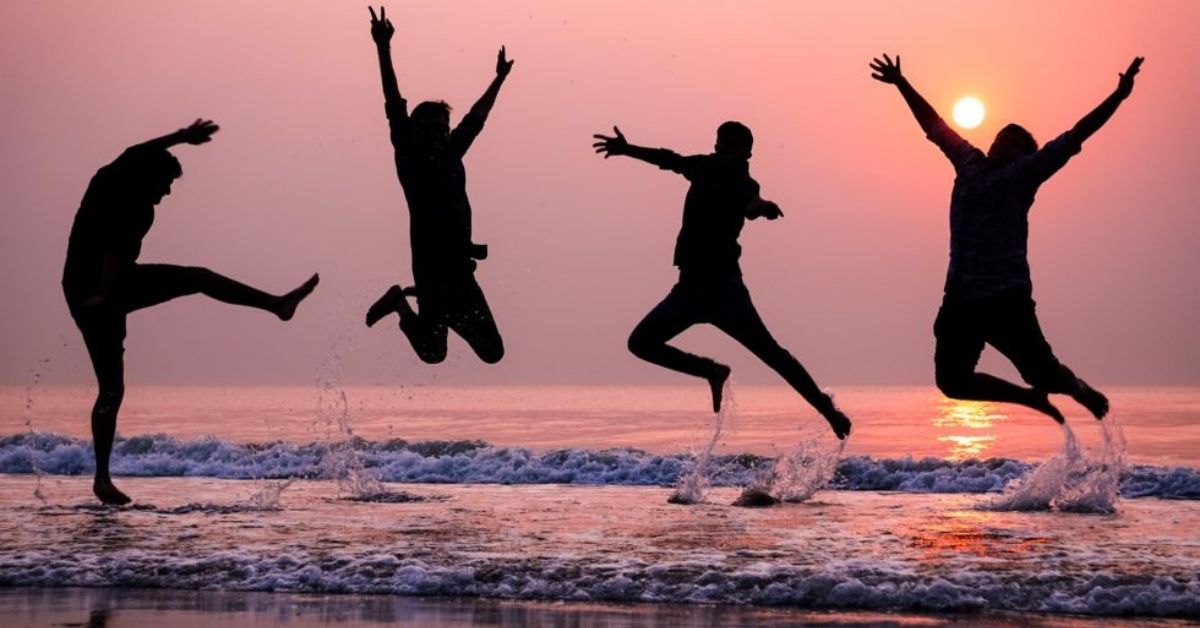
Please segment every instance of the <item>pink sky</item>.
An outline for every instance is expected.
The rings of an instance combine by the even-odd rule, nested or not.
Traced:
[[[0,116],[3,290],[0,382],[25,383],[36,369],[49,381],[88,383],[91,369],[57,287],[71,221],[90,176],[125,147],[206,116],[223,127],[211,144],[176,149],[185,170],[146,241],[142,260],[204,265],[269,290],[282,291],[317,270],[324,282],[292,323],[193,297],[131,316],[126,358],[130,383],[311,383],[331,351],[340,352],[345,380],[366,383],[684,383],[683,377],[640,362],[625,351],[627,332],[673,285],[671,254],[687,183],[633,160],[594,157],[589,137],[618,123],[633,143],[707,153],[719,122],[741,119],[758,137],[751,171],[787,215],[782,221],[748,223],[742,238],[745,279],[767,324],[822,383],[932,383],[932,326],[945,270],[951,167],[921,133],[896,90],[869,79],[868,60],[881,52],[900,53],[906,75],[945,117],[958,96],[977,95],[988,107],[988,119],[966,137],[984,147],[1002,123],[1020,121],[1042,142],[1065,130],[1109,93],[1133,55],[1147,57],[1132,99],[1040,193],[1031,218],[1030,258],[1042,324],[1060,359],[1100,383],[1200,383],[1199,289],[1200,121],[1196,3],[1035,2],[810,3],[788,2],[427,2],[388,6],[397,30],[393,51],[402,90],[410,99],[445,98],[461,115],[488,84],[501,43],[517,61],[487,127],[466,160],[477,241],[489,243],[491,256],[478,273],[505,337],[508,355],[499,366],[482,366],[456,337],[443,366],[421,365],[393,326],[362,327],[364,308],[389,284],[410,282],[406,207],[393,171],[366,5],[347,2],[39,2],[8,5],[0,30],[0,73],[6,89]],[[681,345],[731,362],[740,381],[773,384],[776,376],[714,330],[699,328],[680,337]],[[992,355],[983,364],[1004,375],[1013,370]]]

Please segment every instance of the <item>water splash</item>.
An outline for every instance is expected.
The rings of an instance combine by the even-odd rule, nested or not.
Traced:
[[[317,380],[317,403],[315,423],[323,424],[329,445],[322,463],[326,476],[336,478],[339,495],[364,496],[376,496],[387,492],[381,481],[366,469],[354,446],[359,439],[355,436],[350,418],[349,404],[342,380],[343,360],[350,350],[350,336],[347,329],[336,335],[334,342],[319,366]]]
[[[738,414],[738,408],[734,393],[732,377],[726,380],[723,388],[721,410],[713,417],[713,427],[708,439],[693,451],[693,463],[681,477],[678,488],[668,498],[668,503],[681,504],[694,504],[702,502],[704,493],[709,486],[712,472],[713,453],[722,436],[727,424],[732,424]]]
[[[800,441],[789,456],[782,458],[777,462],[776,480],[776,491],[781,501],[795,503],[807,501],[819,490],[827,485],[833,478],[848,439],[837,440],[836,447],[827,446],[827,438],[811,437]]]
[[[1084,473],[1073,482],[1054,503],[1056,509],[1066,512],[1112,514],[1116,512],[1116,503],[1119,493],[1121,476],[1126,469],[1126,441],[1122,428],[1114,415],[1100,422],[1102,440],[1101,449],[1098,456],[1088,464]]]
[[[281,510],[281,497],[284,491],[294,482],[296,478],[288,478],[282,480],[264,481],[259,489],[244,501],[242,505],[255,510]]]
[[[1074,434],[1069,425],[1062,423],[1061,427],[1064,438],[1063,449],[1022,478],[1007,487],[1002,495],[978,505],[979,510],[1010,511],[1040,511],[1049,510],[1053,502],[1063,491],[1072,474],[1078,474],[1085,466],[1084,458]]]
[[[1112,514],[1116,512],[1116,502],[1119,495],[1121,473],[1125,470],[1126,441],[1122,429],[1113,416],[1101,422],[1102,439],[1101,452],[1090,461],[1080,447],[1069,425],[1063,424],[1064,449],[1006,489],[1003,495],[976,506],[982,510],[1011,511],[1034,511],[1055,510],[1065,512],[1100,514]]]
[[[35,413],[35,401],[39,392],[42,377],[50,372],[51,364],[50,358],[41,358],[30,372],[30,379],[24,390],[24,406],[23,410],[24,422],[27,431],[31,438],[31,442],[35,441],[38,433],[34,426],[33,418]],[[44,506],[48,505],[48,501],[42,489],[43,485],[44,473],[37,461],[37,451],[32,451],[29,458],[32,469],[36,476],[35,486],[32,495]]]

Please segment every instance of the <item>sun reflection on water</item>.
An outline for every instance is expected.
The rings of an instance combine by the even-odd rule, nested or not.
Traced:
[[[940,428],[952,428],[974,430],[987,430],[993,427],[996,422],[1008,417],[999,412],[994,404],[988,402],[956,400],[943,398],[938,407],[940,413],[932,419],[932,426]],[[988,434],[951,434],[939,436],[937,440],[948,444],[949,448],[945,456],[947,460],[958,461],[973,458],[979,458],[984,451],[991,447],[995,440],[995,436]]]
[[[999,560],[1018,560],[1047,543],[1048,539],[1038,534],[1021,533],[1008,529],[1008,523],[996,514],[969,510],[945,512],[901,532],[909,537],[912,545],[922,551],[922,562],[929,564],[941,563],[958,555],[965,554]],[[992,568],[1003,568],[1003,564],[995,563]]]

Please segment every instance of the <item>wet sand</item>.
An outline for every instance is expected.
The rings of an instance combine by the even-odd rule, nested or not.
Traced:
[[[721,627],[775,628],[803,625],[843,628],[932,627],[941,626],[1063,628],[1105,625],[1128,627],[1181,626],[1186,622],[1166,620],[1101,620],[1077,617],[1060,618],[1028,614],[926,615],[853,612],[815,612],[796,609],[721,605],[629,604],[416,597],[389,595],[339,595],[135,589],[35,588],[0,589],[0,614],[9,628],[52,626],[98,628],[169,626],[173,628],[207,628],[211,626],[289,626],[297,628],[386,624],[446,628],[492,626],[567,626],[580,628]]]

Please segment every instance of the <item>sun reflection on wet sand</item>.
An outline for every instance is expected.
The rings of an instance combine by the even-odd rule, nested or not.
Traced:
[[[1005,414],[999,412],[994,404],[988,402],[956,400],[943,398],[938,406],[939,414],[932,419],[932,426],[942,428],[963,428],[973,430],[986,430],[992,428],[996,422],[1008,418]],[[996,437],[992,435],[964,434],[950,434],[937,437],[937,441],[950,444],[945,458],[952,461],[958,461],[978,457],[995,442]]]
[[[1020,560],[1050,540],[1039,534],[1006,529],[1008,522],[992,513],[973,511],[950,511],[941,513],[925,522],[906,531],[913,547],[922,553],[921,561],[928,564],[938,564],[946,561],[955,555],[971,555],[999,561]],[[995,563],[992,568],[1002,568],[1001,564]]]

